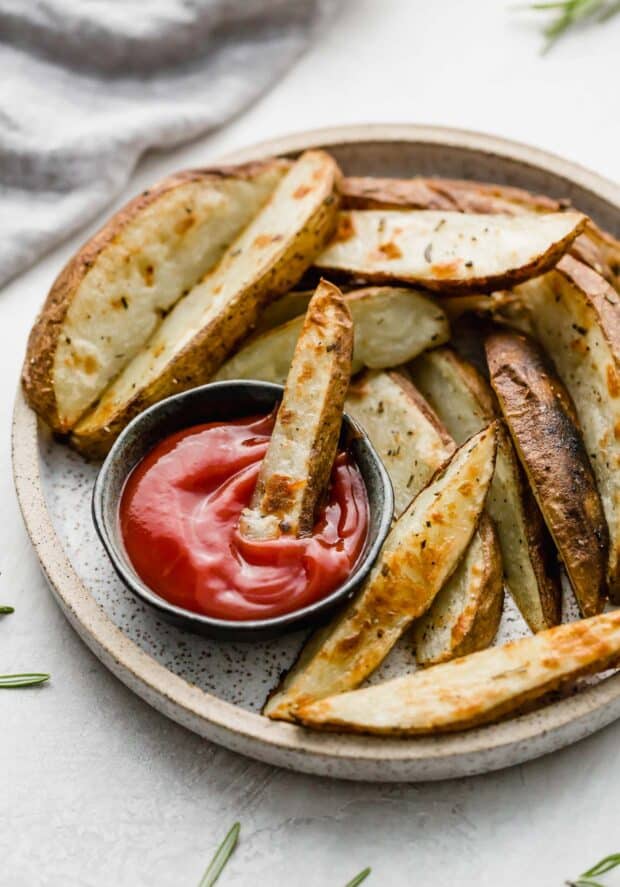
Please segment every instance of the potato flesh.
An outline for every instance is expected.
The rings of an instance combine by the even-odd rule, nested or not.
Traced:
[[[383,734],[411,735],[459,730],[490,722],[516,711],[553,690],[571,684],[581,676],[602,671],[618,663],[620,655],[620,610],[556,627],[502,646],[489,649],[371,687],[346,693],[300,706],[295,715],[307,726]]]
[[[221,257],[226,248],[265,203],[284,174],[284,168],[275,164],[252,179],[233,178],[204,182],[192,181],[175,187],[147,207],[106,246],[80,284],[69,306],[55,353],[53,375],[59,417],[66,427],[72,426],[101,393],[105,387],[139,352],[161,321],[162,317]]]
[[[317,267],[325,271],[341,271],[372,280],[400,280],[440,289],[463,286],[470,289],[476,286],[494,288],[518,279],[525,279],[545,270],[558,259],[583,227],[586,219],[579,212],[553,213],[542,216],[504,216],[434,211],[368,211],[341,212],[338,234],[316,261]]]
[[[354,346],[352,373],[358,372],[365,366],[375,368],[397,365],[411,359],[425,349],[446,342],[449,336],[449,329],[445,313],[425,296],[410,290],[377,287],[351,293],[343,297],[352,314],[354,326]],[[303,324],[303,317],[297,317],[256,337],[223,365],[214,378],[218,380],[253,378],[282,384],[286,379],[298,337]]]
[[[398,372],[375,372],[364,373],[350,391],[345,408],[363,427],[386,467],[394,490],[395,514],[399,515],[430,479],[433,473],[454,452],[454,442],[442,428],[410,381]],[[420,664],[426,664],[436,657],[450,659],[465,644],[467,651],[489,645],[497,630],[503,599],[500,555],[495,535],[486,516],[476,531],[462,559],[433,602],[428,611],[413,627],[416,658]]]
[[[491,426],[459,449],[449,463],[413,501],[391,530],[368,580],[355,598],[331,624],[311,638],[297,664],[286,677],[280,690],[268,700],[264,713],[270,717],[289,719],[298,704],[346,690],[358,685],[377,667],[412,621],[426,611],[443,584],[455,569],[477,526],[493,471],[495,452],[495,431]]]
[[[317,205],[317,192],[322,192],[324,181],[321,177],[325,167],[325,156],[320,152],[307,152],[289,171],[260,213],[255,217],[229,249],[215,269],[204,278],[167,316],[142,350],[107,389],[96,409],[86,417],[76,431],[87,433],[91,428],[106,424],[107,417],[115,413],[117,406],[131,401],[137,391],[148,387],[191,342],[194,337],[222,313],[238,293],[268,271],[290,239],[292,232],[300,230]]]
[[[251,539],[272,539],[284,534],[299,536],[312,531],[317,503],[327,487],[336,452],[342,419],[344,401],[350,377],[353,331],[350,313],[338,288],[322,280],[309,305],[288,376],[284,393],[267,450],[264,456],[250,507],[243,512],[240,523],[240,531]]]
[[[503,567],[506,584],[515,602],[532,631],[539,631],[559,623],[559,587],[552,577],[545,576],[545,564],[535,562],[540,556],[539,549],[545,546],[545,538],[541,539],[535,550],[531,550],[529,540],[535,526],[531,509],[538,508],[533,500],[525,501],[521,493],[522,480],[512,445],[503,428],[498,431],[498,443],[495,471],[487,502],[487,509],[496,526],[502,553]],[[489,423],[495,415],[491,392],[475,394],[458,370],[459,358],[454,363],[449,352],[441,349],[420,357],[411,367],[412,377],[457,443],[461,443]],[[476,385],[488,387],[483,379],[479,378]]]

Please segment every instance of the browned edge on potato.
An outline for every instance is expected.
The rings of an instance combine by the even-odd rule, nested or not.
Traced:
[[[392,528],[369,577],[353,600],[324,628],[312,635],[278,689],[267,701],[263,713],[273,719],[289,720],[297,705],[356,687],[374,671],[413,621],[429,608],[440,589],[456,568],[475,531],[482,513],[494,467],[496,446],[495,426],[489,426],[459,448],[411,503]]]
[[[494,647],[380,684],[300,705],[295,711],[295,719],[307,726],[320,729],[383,735],[412,735],[454,732],[490,723],[530,709],[554,691],[565,692],[580,678],[616,666],[620,661],[620,609],[609,613],[555,627],[498,647]]]
[[[338,288],[326,281],[321,281],[309,304],[298,340],[268,448],[264,457],[249,508],[244,510],[240,522],[240,531],[248,537],[255,539],[269,539],[284,535],[302,536],[310,533],[314,526],[317,507],[326,490],[336,454],[342,421],[344,402],[350,378],[353,347],[353,326],[351,314]]]
[[[587,217],[575,211],[541,215],[515,216],[468,214],[451,211],[419,210],[344,210],[339,215],[338,228],[334,237],[315,261],[315,267],[323,273],[344,279],[362,280],[371,283],[404,283],[447,294],[483,293],[510,286],[544,273],[557,263],[586,225]]]
[[[340,186],[344,209],[439,209],[473,213],[516,215],[526,212],[539,213],[556,212],[571,208],[570,200],[553,198],[512,186],[469,180],[419,176],[408,179],[373,177],[343,177]],[[620,292],[620,241],[589,220],[583,233],[578,236],[570,247],[570,253],[606,278]]]
[[[141,312],[136,324],[136,349],[143,345],[150,328],[220,257],[224,250],[267,199],[288,167],[288,162],[272,159],[236,166],[187,170],[171,175],[134,198],[112,216],[105,224],[69,261],[54,282],[29,336],[22,377],[23,388],[28,403],[56,431],[66,433],[104,388],[89,384],[97,372],[102,370],[95,342],[85,349],[82,344],[84,336],[74,330],[76,323],[67,323],[85,286],[93,287],[83,311],[89,323],[99,317],[106,327],[97,331],[104,334],[115,369],[103,385],[122,368],[126,352],[126,330],[134,311]],[[186,273],[170,283],[166,269],[162,293],[157,291],[160,278],[160,265],[177,261],[186,244],[209,218],[228,214],[201,252],[188,244]],[[87,405],[76,411],[63,405],[57,374],[59,367],[66,369],[68,386],[84,383]],[[153,231],[153,213],[159,211],[157,224],[176,245],[172,255],[157,262],[150,255],[160,231]],[[114,342],[107,327],[110,317],[118,318],[118,342]],[[146,319],[142,305],[147,299],[156,299]],[[200,198],[209,194],[213,197],[200,207]],[[119,276],[118,287],[113,286],[113,275]],[[178,205],[169,206],[178,197]]]
[[[340,173],[334,160],[325,152],[314,150],[303,153],[292,165],[266,204],[228,249],[216,267],[199,282],[168,314],[142,351],[133,359],[107,388],[96,407],[82,418],[71,434],[70,443],[85,455],[96,458],[105,455],[115,438],[134,416],[160,399],[209,381],[228,356],[252,330],[262,309],[280,295],[293,287],[333,232],[337,217],[338,198],[334,188]]]
[[[570,396],[538,346],[525,335],[509,331],[490,334],[485,343],[491,381],[516,449],[546,523],[554,539],[583,615],[592,616],[602,609],[606,588],[606,571],[608,548],[608,531],[594,477],[578,427],[575,409]]]
[[[498,428],[498,444],[495,470],[487,502],[487,509],[496,526],[502,552],[502,562],[505,581],[513,599],[531,630],[535,632],[559,624],[561,616],[561,591],[558,574],[555,548],[516,454],[507,429],[502,421]],[[439,347],[420,356],[408,366],[409,373],[456,441],[460,443],[502,414],[493,391],[479,371],[451,347]]]

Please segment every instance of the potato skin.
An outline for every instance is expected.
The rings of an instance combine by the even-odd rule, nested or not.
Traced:
[[[574,406],[568,393],[535,343],[522,334],[505,331],[491,334],[485,344],[491,380],[519,456],[531,483],[532,489],[563,560],[583,616],[594,615],[602,610],[606,585],[605,575],[608,549],[608,533],[601,502],[578,426]]]
[[[127,225],[139,217],[144,210],[157,202],[163,195],[190,182],[200,182],[206,184],[228,178],[249,179],[272,164],[285,164],[285,161],[268,160],[237,166],[227,166],[181,171],[164,179],[131,200],[108,220],[104,226],[69,260],[54,282],[29,336],[22,374],[22,385],[28,403],[55,431],[66,433],[69,429],[60,417],[55,393],[53,372],[57,343],[62,331],[63,323],[76,292],[100,254],[120,235]]]

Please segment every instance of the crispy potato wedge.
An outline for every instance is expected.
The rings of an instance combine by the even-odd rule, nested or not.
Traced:
[[[30,404],[55,431],[67,432],[116,375],[136,355],[159,324],[164,314],[219,261],[225,250],[263,206],[287,171],[287,162],[274,160],[235,167],[185,171],[167,178],[127,204],[71,259],[54,283],[30,335],[23,373],[24,392]]]
[[[267,702],[263,713],[274,719],[290,719],[297,705],[355,687],[377,667],[410,624],[427,610],[441,587],[454,570],[473,535],[480,517],[493,470],[495,451],[495,430],[492,425],[463,445],[418,495],[396,523],[388,536],[369,578],[359,593],[329,625],[312,636],[279,689]]]
[[[466,729],[498,720],[532,707],[533,703],[553,691],[566,689],[583,676],[601,672],[618,664],[620,660],[620,609],[584,620],[565,624],[513,642],[486,650],[374,686],[300,705],[295,711],[295,719],[310,727],[342,731],[396,735],[432,734]]]
[[[311,299],[295,351],[282,400],[268,447],[262,463],[250,506],[242,514],[239,527],[242,533],[251,539],[272,539],[282,535],[300,536],[311,532],[314,526],[316,507],[327,486],[336,453],[342,421],[344,402],[350,378],[353,343],[353,325],[350,313],[337,287],[323,280]]]
[[[477,531],[456,571],[439,592],[430,608],[413,626],[413,637],[417,663],[425,667],[481,650],[489,646],[497,634],[502,614],[504,596],[502,577],[502,561],[495,531],[487,515],[483,514]]]
[[[524,335],[509,331],[495,332],[486,339],[485,346],[492,384],[516,449],[546,523],[554,539],[583,615],[590,616],[600,611],[604,598],[608,549],[608,534],[601,502],[584,445],[576,423],[576,415],[569,395],[535,343]]]
[[[559,200],[510,186],[473,181],[420,177],[404,180],[384,178],[353,178],[343,178],[340,185],[344,208],[359,209],[413,209],[430,210],[441,209],[472,213],[512,215],[557,212],[570,208],[570,200]],[[620,292],[620,242],[608,232],[603,231],[589,219],[583,234],[578,236],[570,247],[570,253],[605,277]]]
[[[356,373],[364,367],[379,368],[397,365],[411,359],[425,349],[445,342],[449,337],[449,326],[444,313],[431,299],[415,291],[386,287],[375,287],[354,291],[344,297],[352,315],[354,326],[354,348],[352,372]],[[224,364],[215,376],[216,380],[252,378],[281,383],[286,379],[297,339],[304,321],[300,316],[278,327],[253,338],[238,352]]]
[[[507,217],[436,211],[341,211],[336,236],[314,263],[324,273],[347,275],[373,282],[402,282],[421,285],[439,292],[483,292],[501,288],[538,275],[554,266],[585,226],[587,217],[575,212],[553,213],[539,216]]]
[[[71,440],[74,446],[88,455],[99,456],[106,452],[114,439],[131,418],[151,404],[171,394],[190,388],[211,378],[232,350],[253,327],[263,306],[294,285],[330,235],[336,220],[337,204],[334,190],[339,171],[332,158],[322,151],[307,151],[294,163],[265,206],[229,248],[217,266],[168,315],[143,349],[106,390],[98,405],[75,428]]]
[[[552,359],[574,402],[580,422],[584,441],[596,479],[609,531],[610,541],[608,571],[609,593],[616,602],[620,602],[620,299],[611,286],[592,270],[570,257],[565,257],[556,270],[518,289],[529,314],[536,336]]]
[[[497,436],[498,441],[495,472],[487,500],[487,509],[495,524],[501,549],[504,577],[508,590],[530,628],[535,632],[551,627],[560,622],[561,594],[552,544],[535,501],[532,496],[516,457],[510,438],[504,427],[500,425]],[[492,389],[476,369],[449,348],[441,348],[420,356],[408,369],[414,381],[458,444],[494,420],[499,413]]]
[[[455,444],[417,389],[405,376],[398,372],[366,371],[351,388],[344,407],[364,428],[389,473],[394,492],[396,515],[400,514],[412,499],[428,482],[434,472],[454,450]],[[496,634],[501,616],[503,597],[501,558],[493,527],[484,514],[462,559],[433,602],[427,614],[414,624],[416,656],[420,664],[430,664],[436,656],[443,660],[488,646]],[[421,622],[425,624],[424,630],[417,629]]]

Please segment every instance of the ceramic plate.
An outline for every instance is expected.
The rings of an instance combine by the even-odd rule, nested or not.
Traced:
[[[199,734],[236,751],[279,766],[339,778],[380,781],[443,779],[493,770],[548,753],[588,735],[620,717],[620,673],[589,682],[576,693],[528,715],[484,728],[433,738],[398,739],[322,734],[264,719],[258,712],[267,694],[297,653],[304,636],[297,633],[269,643],[244,644],[207,640],[187,634],[164,623],[121,585],[96,538],[90,515],[90,497],[96,469],[49,437],[18,392],[14,415],[13,458],[15,482],[27,529],[54,595],[72,625],[97,656],[120,680],[162,713]],[[468,132],[413,126],[366,126],[310,132],[262,144],[224,158],[225,162],[240,162],[275,154],[293,154],[308,147],[321,146],[332,152],[347,174],[403,177],[430,174],[502,182],[559,197],[567,197],[605,228],[620,234],[620,188],[590,172],[558,158],[518,144]],[[406,644],[395,649],[374,680],[415,667],[411,650]],[[506,608],[497,642],[525,634],[526,630],[516,610]],[[567,595],[564,613],[570,618],[572,602]]]

